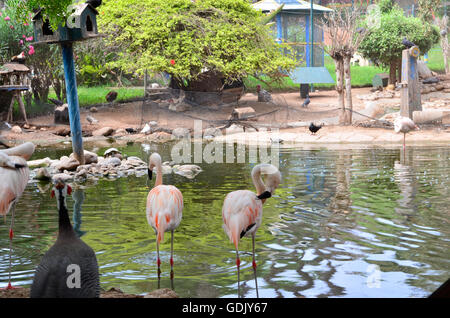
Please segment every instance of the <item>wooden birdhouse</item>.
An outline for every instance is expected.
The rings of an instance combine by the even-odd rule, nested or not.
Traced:
[[[96,16],[98,15],[98,11],[94,7],[87,3],[76,5],[71,14],[67,19],[65,26],[60,25],[56,31],[51,28],[48,20],[44,20],[42,10],[38,11],[33,18],[35,41],[39,43],[48,43],[71,42],[89,39],[98,36],[98,32]]]

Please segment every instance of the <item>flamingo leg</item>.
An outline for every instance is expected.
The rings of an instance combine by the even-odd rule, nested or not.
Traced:
[[[171,285],[172,289],[174,289],[173,286],[173,280],[174,276],[173,265],[174,264],[173,259],[173,244],[174,232],[172,229],[171,234],[171,254],[170,258],[171,272],[170,271]]]
[[[255,259],[255,235],[253,232],[252,236],[252,240],[253,258],[252,265],[254,273],[255,281],[256,293],[256,297],[259,298],[258,286],[257,279],[257,274],[256,270],[257,266]]]
[[[238,249],[236,249],[236,264],[237,268],[238,284],[238,298],[240,298],[240,261],[238,251]]]
[[[14,225],[15,211],[15,203],[13,203],[11,210],[11,223],[9,233],[9,276],[8,285],[6,288],[6,290],[12,289],[15,287],[12,287],[11,282],[12,261],[12,242],[14,235],[13,229]]]
[[[159,253],[159,246],[158,237],[158,233],[156,233],[156,238],[157,254],[157,266],[158,282],[158,290],[160,287],[160,278],[161,274],[160,265],[161,263]]]

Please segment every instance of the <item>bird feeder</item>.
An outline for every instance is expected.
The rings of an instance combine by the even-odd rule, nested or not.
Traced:
[[[98,11],[88,2],[73,6],[73,10],[67,19],[65,25],[59,25],[56,30],[52,30],[49,21],[44,18],[44,11],[38,11],[33,18],[33,24],[36,44],[43,43],[49,44],[56,43],[61,44],[63,59],[69,115],[70,126],[72,135],[72,146],[75,157],[82,166],[85,162],[82,140],[82,135],[76,79],[75,66],[73,56],[73,42],[85,40],[94,38],[98,36],[98,32],[96,16],[98,15]]]
[[[403,50],[402,55],[402,62],[401,91],[401,96],[400,115],[412,119],[414,111],[422,111],[421,98],[420,85],[418,73],[417,63],[417,59],[420,54],[420,49],[416,46],[411,47],[411,48]]]
[[[57,30],[53,31],[48,20],[44,20],[42,9],[38,11],[33,18],[33,23],[35,39],[37,43],[45,43],[50,44],[54,43],[79,41],[93,38],[98,36],[98,31],[96,17],[98,15],[98,11],[89,4],[83,3],[75,7],[73,12],[67,20],[65,26],[59,25]]]

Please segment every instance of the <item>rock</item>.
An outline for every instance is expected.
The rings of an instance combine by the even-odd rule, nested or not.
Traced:
[[[207,137],[205,136],[219,136],[223,134],[221,133],[220,129],[216,128],[212,127],[214,128],[208,128],[204,130],[203,135],[203,136]]]
[[[179,139],[187,137],[190,137],[190,133],[189,129],[180,127],[179,128],[175,128],[172,132],[172,135],[173,139]]]
[[[96,153],[85,150],[84,151],[85,163],[86,165],[99,162],[98,161],[98,156]],[[71,159],[75,159],[75,157],[73,153],[68,157]]]
[[[43,181],[48,181],[52,178],[49,172],[46,168],[39,168],[36,173],[35,179]]]
[[[80,165],[78,161],[74,158],[64,157],[63,156],[60,160],[59,164],[55,167],[60,171],[65,171],[63,170],[71,171],[75,171],[78,166]]]
[[[98,111],[99,110],[95,107],[92,107],[88,110],[93,113],[97,113]]]
[[[154,127],[158,125],[158,122],[156,121],[150,121],[148,124],[151,126],[149,127]]]
[[[158,132],[151,134],[149,138],[151,140],[159,142],[163,142],[168,141],[172,139],[172,135],[166,132]]]
[[[18,126],[16,125],[11,128],[11,132],[16,134],[20,134],[22,133],[22,129]]]
[[[178,296],[173,290],[168,288],[163,288],[165,289],[158,289],[152,292],[148,293],[143,297],[145,298],[178,298]]]
[[[88,173],[86,169],[81,169],[80,171],[75,174],[75,178],[82,179],[86,179],[87,177],[87,173]]]
[[[191,105],[189,105],[185,103],[179,103],[177,104],[170,104],[169,109],[169,110],[177,112],[184,112],[190,110],[192,108]]]
[[[233,109],[231,116],[232,119],[244,119],[255,116],[256,112],[255,111],[252,107],[240,107],[242,108],[237,108]]]
[[[66,104],[62,104],[64,105],[55,108],[54,119],[54,123],[57,124],[64,124],[69,125],[70,123],[69,118],[68,105]]]
[[[68,182],[73,180],[73,176],[69,175],[71,174],[61,173],[57,173],[59,174],[54,174],[52,177],[52,181],[54,182],[59,179],[60,179],[64,182]]]
[[[101,162],[102,166],[110,166],[108,165],[115,166],[120,166],[122,162],[121,161],[119,158],[113,157],[109,157],[111,158],[107,158]]]
[[[110,127],[104,127],[97,130],[93,131],[92,135],[97,137],[100,136],[110,136],[114,131],[114,129]]]
[[[114,136],[124,136],[128,134],[128,133],[125,129],[121,128],[117,129],[114,133]]]
[[[55,132],[56,135],[63,136],[63,137],[68,136],[70,135],[71,131],[69,127],[62,127],[58,128]]]
[[[157,83],[152,83],[151,86],[152,89],[155,89],[160,88],[160,85]]]
[[[45,157],[47,158],[30,161],[28,161],[27,164],[30,169],[42,167],[48,167],[53,163],[51,162],[55,162],[55,160],[51,160],[49,157]]]
[[[419,76],[420,77],[425,79],[433,76],[432,72],[431,71],[428,67],[426,63],[423,61],[418,60],[417,63],[417,68]]]
[[[201,172],[203,171],[200,166],[194,165],[174,165],[172,169],[174,173],[185,177],[189,179],[193,179],[196,176]]]

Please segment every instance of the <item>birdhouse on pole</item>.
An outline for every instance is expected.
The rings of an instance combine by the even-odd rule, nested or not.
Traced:
[[[41,10],[36,13],[33,19],[33,24],[36,44],[45,43],[45,44],[60,43],[62,50],[66,88],[69,117],[72,139],[72,146],[75,158],[79,161],[80,165],[85,164],[82,136],[76,78],[75,65],[73,55],[73,42],[85,40],[94,38],[98,36],[97,19],[98,12],[95,7],[101,5],[101,0],[88,0],[87,2],[73,6],[69,6],[68,15],[65,25],[59,25],[57,29],[53,30],[48,20],[44,19],[44,15]]]
[[[65,26],[59,25],[56,31],[52,30],[49,21],[44,18],[42,10],[38,11],[33,18],[34,34],[37,43],[48,43],[46,44],[58,43],[68,41],[74,42],[93,38],[98,36],[98,32],[96,16],[98,15],[98,11],[91,5],[87,3],[83,3],[73,7],[71,15],[67,18]]]

